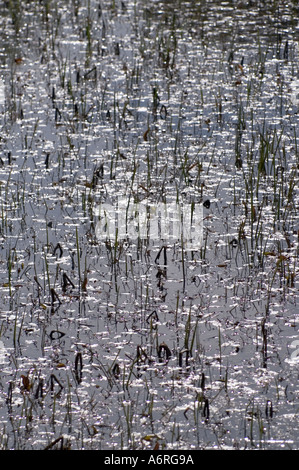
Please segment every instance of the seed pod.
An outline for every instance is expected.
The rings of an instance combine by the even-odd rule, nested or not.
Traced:
[[[40,395],[40,398],[43,398],[43,379],[39,379],[39,381],[35,394],[35,399],[38,399]]]
[[[205,387],[205,375],[206,374],[202,373],[201,378],[201,382],[200,386],[203,391]]]
[[[209,418],[209,403],[208,399],[205,399],[205,401],[203,411],[203,415],[206,419],[207,421]]]
[[[273,409],[272,402],[271,400],[267,400],[265,411],[266,417],[268,417],[272,418],[273,416]]]
[[[120,368],[118,363],[115,363],[115,364],[112,370],[113,374],[115,378],[119,378],[120,374]]]
[[[82,379],[82,373],[83,365],[82,356],[81,352],[78,352],[75,359],[75,373],[76,379],[79,385],[81,383]]]

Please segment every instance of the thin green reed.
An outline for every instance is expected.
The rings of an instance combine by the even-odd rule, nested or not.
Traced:
[[[81,290],[81,276],[80,259],[80,251],[79,240],[78,233],[78,229],[76,226],[76,242],[77,256],[78,270],[79,288],[79,294]]]

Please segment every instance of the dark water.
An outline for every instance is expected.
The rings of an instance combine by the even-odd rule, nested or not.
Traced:
[[[46,448],[99,449],[193,449],[298,449],[298,136],[298,2],[222,2],[46,1],[3,2],[0,9],[1,136],[0,201],[1,205],[0,286],[1,299],[0,322],[0,422],[2,449],[42,449]],[[203,207],[203,244],[198,250],[186,250],[182,240],[120,239],[115,243],[97,238],[97,214],[101,203],[114,205],[120,197],[138,203],[148,199],[154,205],[164,201],[174,201],[180,196],[188,203]]]

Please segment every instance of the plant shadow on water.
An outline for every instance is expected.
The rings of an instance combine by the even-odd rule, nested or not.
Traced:
[[[298,409],[298,227],[298,90],[298,2],[262,2],[122,1],[67,0],[16,2],[1,2],[0,65],[0,202],[1,206],[0,247],[0,413],[0,449],[299,449]],[[146,200],[153,207],[181,198],[194,209],[202,207],[203,237],[200,247],[187,250],[183,238],[152,237],[98,237],[99,211],[104,204],[113,208],[121,198],[138,209]],[[132,226],[134,211],[125,221]]]

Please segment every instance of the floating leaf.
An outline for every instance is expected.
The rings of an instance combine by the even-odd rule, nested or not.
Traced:
[[[52,330],[49,335],[51,340],[56,340],[61,338],[66,335],[62,332],[58,330]]]
[[[66,366],[66,364],[62,363],[58,363],[56,366],[56,368],[65,368]]]
[[[22,375],[21,374],[23,388],[27,391],[30,391],[31,386],[30,383],[28,376]]]

